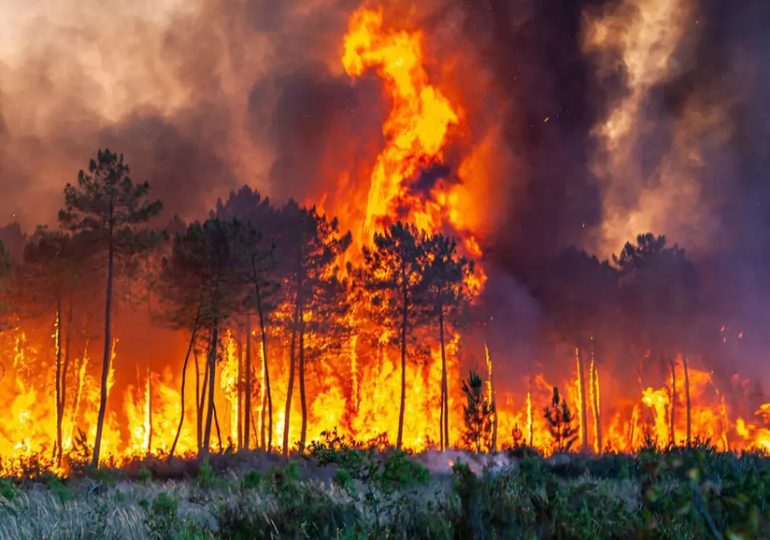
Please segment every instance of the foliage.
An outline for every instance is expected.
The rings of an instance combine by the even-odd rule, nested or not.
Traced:
[[[554,387],[552,401],[550,406],[544,409],[544,414],[547,421],[550,434],[556,451],[561,452],[568,451],[576,441],[577,437],[577,428],[572,424],[574,419],[566,401],[560,395],[557,387]]]
[[[236,484],[213,476],[205,483],[198,480],[163,483],[156,480],[132,483],[115,472],[116,483],[55,479],[0,482],[4,494],[0,498],[0,538],[55,538],[88,537],[84,531],[100,530],[105,538],[510,538],[581,539],[604,538],[767,538],[770,534],[770,461],[765,455],[723,453],[706,444],[660,451],[650,448],[632,456],[615,455],[595,456],[570,455],[547,459],[532,452],[512,461],[509,466],[478,470],[462,459],[453,464],[451,481],[442,474],[430,475],[403,452],[374,452],[366,445],[330,439],[309,445],[316,455],[305,461],[291,461],[275,469],[242,471]],[[332,484],[325,482],[330,464],[338,467]],[[316,459],[324,465],[313,466]]]
[[[491,445],[492,423],[495,412],[495,404],[490,402],[484,392],[483,381],[477,373],[471,371],[467,380],[463,381],[462,391],[466,399],[466,403],[463,408],[464,413],[465,431],[463,437],[466,447],[479,452],[490,449]]]

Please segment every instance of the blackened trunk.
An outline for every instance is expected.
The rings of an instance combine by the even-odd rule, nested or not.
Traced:
[[[246,449],[250,448],[251,424],[252,413],[251,412],[252,378],[251,355],[251,325],[250,312],[247,311],[246,315],[245,330],[246,337],[245,350],[245,364],[244,369],[245,373],[244,386],[244,431],[243,442]]]
[[[304,450],[306,440],[307,424],[307,407],[305,381],[305,366],[304,343],[304,313],[300,307],[299,328],[299,385],[300,395],[301,417],[300,451]]]
[[[199,321],[200,313],[200,306],[196,315],[196,316],[188,346],[184,360],[183,365],[180,393],[180,417],[175,437],[169,452],[169,460],[173,457],[181,432],[185,416],[185,399],[186,375],[190,357],[193,349]],[[196,374],[196,388],[197,386],[197,372]]]
[[[296,349],[296,333],[298,314],[298,309],[295,309],[294,323],[292,327],[290,349],[290,360],[285,410],[284,421],[284,427],[282,451],[284,455],[288,455],[289,447],[289,439],[290,421],[294,378]]]
[[[195,358],[196,393],[196,439],[198,451],[200,451],[202,444],[202,412],[203,394],[205,391],[205,369],[204,372],[204,384],[201,385],[199,359],[196,353]]]
[[[214,412],[215,381],[218,338],[218,320],[215,319],[214,322],[208,358],[207,378],[208,380],[208,395],[207,412],[205,426],[203,434],[203,444],[200,450],[200,454],[203,458],[208,455],[210,448],[211,431]]]
[[[152,424],[152,394],[151,373],[148,366],[147,377],[147,389],[148,411],[147,426],[149,431],[148,436],[147,455],[151,455],[153,433]]]
[[[216,404],[214,404],[212,408],[213,408],[213,412],[214,422],[216,430],[218,442],[218,447],[220,455],[223,451],[223,446],[221,434],[220,425],[218,421],[218,417],[217,413]]]
[[[671,389],[670,412],[669,441],[670,446],[676,446],[675,431],[676,405],[677,393],[676,382],[675,359],[671,358],[669,362],[671,374]]]
[[[683,356],[683,364],[686,407],[686,444],[689,448],[691,444],[691,402],[689,378],[688,365],[686,356]]]
[[[400,450],[402,446],[405,411],[406,379],[406,360],[407,338],[408,312],[408,294],[405,284],[402,290],[402,313],[401,336],[401,388],[400,401],[399,418],[397,438],[396,448]]]
[[[95,468],[99,465],[100,452],[107,401],[108,385],[108,380],[111,358],[111,312],[114,270],[114,249],[112,207],[111,203],[110,212],[108,238],[109,243],[108,248],[108,266],[105,305],[104,332],[104,347],[101,380],[100,391],[100,402],[97,421],[97,426],[93,454],[93,459],[92,463]]]
[[[237,409],[238,413],[236,418],[237,422],[236,430],[237,432],[237,441],[234,441],[238,449],[243,448],[244,444],[244,434],[247,426],[243,422],[245,417],[244,412],[244,390],[245,386],[244,367],[244,350],[241,329],[239,328],[237,334],[236,345],[238,362],[236,391],[237,403]]]
[[[55,386],[57,437],[55,456],[57,461],[57,465],[61,466],[63,437],[62,436],[62,423],[64,411],[64,407],[62,387],[63,387],[62,369],[62,307],[61,298],[57,298],[56,317],[57,324],[56,335],[56,363]]]
[[[255,282],[256,296],[259,319],[262,353],[264,385],[267,403],[267,439],[266,450],[270,453],[272,446],[272,435],[273,431],[272,422],[273,418],[271,389],[269,373],[267,342],[267,335],[264,308],[262,304],[260,289],[258,282]],[[264,405],[263,408],[263,420],[262,424],[264,425]]]
[[[439,306],[439,327],[442,371],[441,382],[441,412],[440,416],[441,424],[441,435],[440,439],[441,443],[441,449],[443,450],[449,446],[448,399],[448,390],[447,369],[445,349],[444,321],[443,310],[443,306]]]

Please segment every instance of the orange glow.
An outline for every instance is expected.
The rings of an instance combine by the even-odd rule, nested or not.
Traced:
[[[479,262],[466,285],[478,296],[486,284],[484,223],[489,195],[497,187],[492,179],[504,127],[496,127],[460,158],[455,173],[462,181],[439,177],[417,188],[421,175],[443,166],[455,143],[470,134],[461,93],[431,72],[425,33],[387,18],[385,9],[360,8],[353,14],[342,42],[341,65],[351,80],[372,72],[382,80],[383,100],[390,109],[382,127],[383,139],[364,178],[354,178],[351,171],[340,172],[328,185],[362,185],[361,197],[354,197],[359,217],[325,198],[318,205],[325,213],[340,217],[342,228],[353,232],[354,244],[345,256],[354,260],[375,233],[398,220],[409,221],[427,233],[447,233],[458,238],[461,253]],[[770,451],[770,403],[745,405],[739,394],[720,388],[711,371],[696,361],[688,367],[690,403],[685,399],[682,357],[674,361],[675,391],[668,380],[643,380],[636,387],[621,366],[601,357],[601,387],[598,364],[591,353],[588,370],[569,353],[568,358],[538,358],[543,365],[558,361],[563,373],[539,370],[520,380],[504,374],[513,352],[495,349],[495,366],[487,349],[464,343],[458,330],[447,324],[445,349],[448,375],[449,447],[462,445],[464,395],[459,389],[469,367],[487,372],[486,393],[496,403],[497,447],[511,445],[514,432],[525,442],[548,454],[555,448],[543,412],[556,385],[571,410],[576,433],[585,438],[585,450],[631,452],[649,443],[683,445],[688,431],[686,409],[690,409],[692,435],[726,450],[758,449]],[[306,361],[307,441],[333,429],[360,442],[394,436],[399,422],[400,358],[389,342],[393,330],[382,329],[371,342],[357,329],[359,306],[353,306],[350,324],[355,334],[336,352]],[[272,450],[280,450],[286,418],[284,408],[288,391],[289,338],[276,328],[268,328],[269,353],[263,349],[259,330],[244,336],[233,323],[220,334],[214,395],[217,422],[212,434],[212,449],[240,445],[254,448],[263,444],[260,434],[268,429],[266,377],[269,362],[272,405]],[[167,453],[173,444],[180,415],[181,354],[172,350],[167,358],[127,365],[129,356],[114,340],[108,384],[111,394],[102,446],[105,460]],[[59,352],[62,321],[49,319],[35,341],[23,330],[12,330],[0,337],[11,361],[0,378],[0,392],[8,398],[0,438],[0,470],[13,471],[18,457],[50,455],[56,436],[56,408],[51,358]],[[594,163],[604,181],[627,164],[623,148],[632,141],[646,90],[664,78],[668,59],[682,29],[664,25],[673,15],[658,0],[625,1],[660,6],[652,20],[641,19],[626,42],[614,43],[624,34],[605,20],[593,21],[584,37],[588,51],[608,45],[621,45],[634,89],[595,131],[610,151],[609,163]],[[404,447],[421,451],[438,445],[442,372],[440,351],[433,326],[418,336],[422,350],[409,360],[406,393],[408,417],[404,426]],[[72,353],[63,426],[64,455],[76,450],[81,429],[90,444],[94,439],[99,397],[100,357],[96,360],[87,338]],[[176,454],[192,454],[198,450],[196,400],[206,352],[194,349],[185,389],[184,420]],[[300,389],[295,379],[289,424],[290,445],[301,437]],[[641,217],[611,216],[609,222],[626,238],[627,221]],[[252,377],[252,414],[245,414],[245,376]],[[245,374],[245,339],[251,339],[252,373]],[[243,419],[251,417],[250,441],[243,441]],[[289,319],[291,308],[281,304],[275,318]],[[319,345],[309,333],[304,342],[307,351]],[[660,58],[641,54],[658,44]],[[319,315],[304,311],[305,324]]]

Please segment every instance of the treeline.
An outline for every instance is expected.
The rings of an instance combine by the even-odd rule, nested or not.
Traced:
[[[71,348],[79,310],[102,328],[88,339],[101,338],[103,348],[99,411],[93,450],[93,464],[99,463],[111,358],[114,303],[132,295],[148,304],[154,320],[190,336],[182,364],[180,418],[170,453],[174,454],[184,424],[190,361],[196,351],[207,357],[202,373],[195,362],[195,431],[199,454],[208,453],[217,419],[214,399],[217,363],[223,356],[223,336],[229,327],[240,327],[249,338],[245,340],[240,410],[239,445],[288,450],[293,399],[299,394],[301,425],[298,446],[307,444],[308,401],[306,364],[340,355],[354,341],[368,351],[389,345],[399,350],[401,387],[396,447],[402,445],[407,399],[407,365],[429,354],[432,343],[441,351],[439,448],[449,446],[449,418],[446,337],[468,323],[475,263],[459,254],[455,240],[442,234],[428,234],[407,223],[393,223],[360,249],[351,247],[351,235],[334,218],[292,201],[279,206],[245,186],[217,204],[206,220],[187,224],[175,216],[165,228],[154,227],[163,204],[152,198],[148,183],[134,183],[122,156],[103,149],[65,190],[58,228],[40,227],[27,239],[17,227],[6,228],[9,251],[0,246],[1,324],[6,329],[27,318],[52,315],[56,322],[55,346],[56,459],[62,459],[62,424],[67,404],[67,379],[72,376]],[[576,347],[580,382],[580,445],[586,450],[587,381],[594,385],[594,347],[598,355],[657,363],[675,376],[675,356],[695,345],[693,318],[701,303],[697,272],[680,247],[667,245],[665,238],[646,233],[629,244],[610,262],[571,247],[542,262],[525,281],[545,310],[548,328]],[[469,379],[467,391],[473,434],[495,417],[494,402],[485,404],[477,381]],[[288,352],[288,385],[284,404],[274,401],[269,375],[276,362],[275,345]],[[283,411],[282,440],[273,441],[275,417]],[[589,377],[584,377],[584,351],[591,351]],[[103,302],[103,316],[89,299],[99,296]],[[258,397],[261,416],[255,419],[253,399]],[[115,279],[121,279],[117,296]]]
[[[440,347],[442,361],[440,446],[445,447],[449,440],[449,419],[446,347],[447,333],[463,324],[472,295],[469,284],[474,262],[460,255],[455,240],[442,234],[428,234],[400,221],[375,234],[370,245],[358,252],[351,249],[351,233],[342,231],[336,219],[292,201],[278,207],[246,186],[218,204],[206,220],[185,224],[176,217],[165,229],[151,227],[163,204],[151,197],[149,183],[134,183],[122,155],[101,149],[73,184],[66,184],[58,228],[39,227],[26,241],[20,262],[14,266],[4,248],[0,260],[5,293],[4,320],[10,327],[26,316],[48,313],[55,316],[55,384],[57,423],[55,458],[62,460],[62,422],[65,412],[73,318],[78,297],[102,295],[104,311],[102,322],[103,351],[99,409],[92,459],[98,466],[104,425],[111,358],[114,304],[130,290],[145,289],[154,320],[190,334],[182,365],[181,414],[170,454],[174,454],[185,419],[185,390],[192,353],[204,350],[207,359],[202,374],[196,368],[196,431],[199,455],[206,455],[211,445],[212,425],[217,423],[214,399],[218,361],[223,357],[223,332],[232,325],[244,325],[246,337],[243,418],[238,429],[243,446],[258,445],[268,450],[279,446],[272,438],[274,417],[280,404],[274,402],[270,384],[273,336],[289,349],[288,381],[281,446],[285,454],[290,447],[289,428],[294,391],[299,392],[301,417],[300,449],[307,443],[308,398],[306,388],[306,363],[339,353],[355,334],[357,342],[398,347],[400,354],[400,408],[396,446],[401,448],[405,418],[407,365],[413,357],[425,353],[425,342],[416,335],[429,333]],[[264,387],[258,433],[254,433],[253,400],[257,372]],[[254,360],[251,335],[258,349],[259,367]],[[125,290],[116,294],[115,285],[118,275]]]

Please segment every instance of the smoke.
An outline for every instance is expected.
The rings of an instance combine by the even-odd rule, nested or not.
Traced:
[[[497,300],[514,306],[500,316],[528,328],[543,309],[526,291],[558,253],[573,245],[606,259],[639,233],[653,231],[684,247],[703,277],[704,307],[712,327],[720,321],[759,337],[769,320],[763,307],[770,298],[770,189],[768,185],[770,109],[765,93],[770,81],[770,6],[761,0],[727,3],[711,0],[588,0],[560,3],[531,0],[488,0],[480,2],[423,2],[417,7],[384,3],[388,13],[408,27],[422,27],[430,75],[452,103],[460,103],[466,129],[447,147],[442,175],[459,182],[461,224],[481,237],[487,263],[500,278],[489,286]],[[99,146],[124,152],[136,179],[148,179],[170,215],[177,213],[188,219],[204,216],[218,196],[245,182],[279,201],[292,197],[345,215],[355,215],[368,190],[369,170],[382,144],[382,124],[389,110],[379,80],[371,74],[352,81],[340,67],[341,40],[357,0],[271,1],[210,0],[131,3],[61,0],[52,7],[14,0],[0,7],[0,106],[0,219],[20,221],[25,228],[54,221],[64,181],[71,181]],[[758,338],[747,352],[756,355],[768,344]]]

